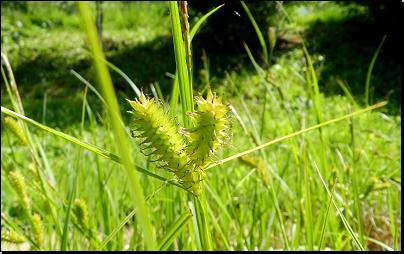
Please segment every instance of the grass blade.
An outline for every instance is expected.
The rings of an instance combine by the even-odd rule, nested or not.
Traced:
[[[332,195],[328,189],[326,184],[314,160],[314,164],[322,182],[327,191],[339,214],[343,223],[352,239],[355,243],[360,249],[361,251],[365,251],[365,249],[364,249],[356,235],[356,234],[352,229],[346,220],[344,216],[340,210],[338,206],[332,197]]]
[[[253,25],[259,39],[261,46],[263,50],[264,58],[267,65],[268,65],[268,53],[266,44],[263,36],[255,20],[249,10],[244,1],[240,1],[240,2],[245,10],[250,20]]]
[[[332,201],[333,195],[334,193],[337,180],[337,178],[336,178],[334,183],[331,195],[329,204],[328,206],[326,215],[322,231],[320,242],[318,247],[318,251],[321,251],[322,247],[323,240],[324,238],[325,230],[329,213]]]
[[[309,173],[307,162],[306,150],[306,146],[307,145],[303,144],[303,154],[304,158],[303,160],[304,164],[305,180],[305,188],[306,194],[305,203],[306,223],[307,228],[306,233],[307,242],[308,248],[309,251],[313,251],[313,224],[311,198],[310,182]],[[304,142],[306,135],[304,135],[303,139],[303,143]]]
[[[373,57],[370,64],[367,74],[365,86],[365,100],[367,107],[369,104],[369,90],[371,74],[375,61],[387,35],[384,35]]]
[[[122,220],[118,226],[102,241],[95,251],[101,251],[103,247],[105,247],[110,240],[117,234],[119,230],[123,228],[128,221],[137,213],[138,209],[138,207],[128,214],[128,216],[123,220]],[[142,205],[146,202],[158,192],[164,186],[169,182],[167,181],[166,181],[157,189],[148,196],[142,203]]]
[[[336,82],[341,88],[352,102],[355,107],[357,107],[356,103],[353,97],[347,88],[341,80],[337,79],[336,78]]]
[[[140,91],[130,78],[121,70],[117,67],[105,59],[101,57],[99,57],[97,58],[106,64],[113,70],[122,76],[129,84],[135,92],[136,93],[139,98],[141,93]],[[93,57],[95,56],[90,52],[88,51],[89,54]]]
[[[230,246],[225,235],[224,235],[223,231],[220,226],[214,215],[214,214],[210,206],[208,204],[207,206],[207,211],[208,213],[213,226],[218,233],[225,246],[226,249],[224,250],[231,251]]]
[[[170,106],[171,110],[170,111],[170,119],[174,118],[175,117],[177,113],[177,109],[179,96],[179,84],[178,73],[176,70],[174,81],[171,95]]]
[[[194,26],[191,30],[190,33],[190,39],[192,42],[192,40],[196,33],[199,28],[204,21],[212,14],[225,5],[226,4],[222,4],[206,14],[201,18],[199,20]]]
[[[193,112],[192,89],[191,85],[189,81],[189,76],[188,69],[186,61],[186,56],[182,37],[181,28],[179,17],[178,12],[179,14],[178,6],[176,1],[169,1],[171,22],[172,24],[172,34],[173,38],[177,73],[176,76],[178,75],[179,79],[180,96],[181,100],[182,114],[185,128],[189,128],[190,126],[186,116],[186,112],[189,111]]]
[[[67,246],[69,242],[68,238],[69,234],[69,224],[71,212],[71,207],[73,202],[74,192],[76,187],[78,176],[80,171],[78,167],[73,185],[69,193],[68,199],[69,201],[67,208],[66,216],[65,216],[63,232],[61,244],[61,251],[65,251],[67,250]],[[80,148],[80,152],[81,154],[81,150]]]
[[[122,158],[103,149],[78,139],[74,137],[41,124],[31,119],[16,113],[8,109],[1,106],[1,112],[14,117],[36,126],[44,130],[54,134],[67,140],[80,146],[85,148],[102,156],[120,164],[123,164],[123,160]],[[135,167],[134,169],[139,172],[147,175],[162,181],[166,181],[168,180],[158,175],[152,173],[138,166],[134,165]],[[168,181],[168,183],[184,189],[182,186],[174,181]]]
[[[388,103],[386,102],[381,102],[374,105],[364,109],[358,111],[351,114],[348,114],[342,117],[331,120],[305,129],[285,136],[271,141],[263,144],[254,148],[238,154],[232,156],[225,159],[221,160],[221,163],[227,162],[231,160],[239,157],[253,152],[273,144],[287,139],[301,134],[330,124],[349,118],[366,112],[386,105]],[[219,164],[213,164],[209,166],[208,165],[207,169],[210,168],[217,166]]]
[[[139,177],[134,171],[135,167],[131,162],[130,155],[127,148],[129,145],[124,129],[120,124],[122,117],[120,113],[115,92],[107,66],[98,58],[105,58],[99,43],[96,28],[92,21],[89,8],[88,2],[78,2],[80,13],[83,20],[85,30],[90,43],[92,52],[94,55],[93,61],[101,91],[111,111],[109,121],[111,125],[119,151],[123,156],[123,162],[132,187],[133,201],[135,206],[139,206],[144,199],[142,190],[140,188]],[[156,250],[156,241],[148,215],[147,207],[140,206],[140,211],[137,215],[145,238],[145,245],[148,250]]]
[[[189,222],[191,220],[191,216],[190,212],[186,212],[177,220],[165,234],[159,242],[158,246],[160,251],[164,251],[168,248],[178,235],[180,233],[181,233],[184,228]]]

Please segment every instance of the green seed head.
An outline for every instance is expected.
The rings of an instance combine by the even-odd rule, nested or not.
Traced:
[[[18,171],[14,170],[9,172],[8,176],[11,185],[17,193],[23,207],[28,212],[30,208],[30,204],[26,189],[26,184],[23,175]]]
[[[2,233],[1,236],[1,242],[4,243],[10,243],[17,244],[24,243],[25,241],[25,239],[19,235],[13,232],[8,232],[6,233]]]
[[[131,136],[143,139],[140,145],[141,149],[145,154],[154,156],[154,161],[163,163],[161,167],[175,174],[179,182],[185,188],[197,196],[201,194],[202,188],[201,184],[203,168],[208,164],[212,162],[218,148],[227,145],[225,141],[230,138],[230,122],[225,116],[228,110],[226,105],[221,104],[222,97],[216,98],[209,88],[207,99],[195,97],[195,100],[200,110],[193,113],[188,113],[188,116],[195,126],[189,129],[182,128],[178,133],[174,120],[168,121],[166,115],[153,99],[146,98],[142,91],[140,98],[133,101],[128,100],[134,111],[127,111],[136,117],[134,130]],[[139,131],[139,135],[134,134]]]
[[[31,218],[32,228],[34,237],[38,246],[41,248],[43,243],[43,226],[42,221],[40,215],[39,215],[35,213]]]
[[[87,228],[88,224],[88,211],[86,203],[84,199],[80,198],[81,199],[77,199],[74,201],[74,205],[72,209],[73,213],[76,215],[78,222],[79,225],[83,228]]]

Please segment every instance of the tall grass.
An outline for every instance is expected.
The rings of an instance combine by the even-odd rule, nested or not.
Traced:
[[[214,163],[206,168],[202,194],[196,197],[172,178],[172,174],[163,172],[140,153],[136,140],[130,137],[128,124],[123,121],[107,65],[99,46],[95,28],[86,2],[79,4],[97,75],[97,83],[94,87],[74,72],[98,97],[104,108],[102,114],[94,112],[87,99],[87,88],[81,95],[83,99],[79,125],[67,132],[51,128],[24,115],[24,102],[19,95],[10,65],[1,72],[14,110],[1,106],[2,124],[6,127],[2,139],[2,177],[2,192],[7,192],[7,200],[15,199],[26,212],[19,215],[7,206],[2,213],[2,241],[16,244],[24,241],[29,242],[32,250],[266,250],[270,249],[293,250],[314,250],[328,248],[335,250],[364,250],[373,244],[384,249],[401,249],[401,201],[400,197],[401,173],[401,119],[395,119],[375,110],[387,104],[382,102],[363,109],[355,105],[354,112],[346,114],[346,105],[354,98],[325,98],[321,93],[314,68],[307,50],[301,51],[297,57],[305,56],[308,61],[301,63],[297,74],[293,76],[292,59],[274,59],[279,63],[285,63],[280,70],[271,66],[272,80],[267,79],[267,70],[262,69],[245,46],[251,60],[256,68],[257,74],[238,74],[229,71],[221,86],[213,89],[228,91],[224,97],[238,113],[240,121],[247,120],[250,124],[244,129],[233,119],[233,145],[219,152],[220,163]],[[182,18],[176,2],[169,2],[177,69],[172,89],[170,119],[180,111],[183,126],[188,127],[186,111],[194,112],[192,71],[180,23]],[[190,32],[190,40],[197,39],[197,29],[208,16],[219,10],[220,6],[209,13]],[[25,184],[13,184],[13,172],[19,172],[27,180]],[[393,242],[376,235],[379,229],[391,233]],[[17,118],[17,125],[11,125],[5,116]],[[355,123],[350,130],[348,119],[354,119]],[[33,224],[20,223],[30,217]],[[42,220],[43,236],[37,226]],[[68,108],[69,104],[65,102],[60,106]],[[112,71],[120,71],[109,64]],[[260,103],[265,98],[267,107]],[[163,103],[165,99],[156,91]],[[242,6],[248,11],[248,3]]]

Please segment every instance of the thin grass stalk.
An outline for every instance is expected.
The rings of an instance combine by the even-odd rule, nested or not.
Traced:
[[[337,205],[333,198],[331,198],[332,201],[337,210],[339,215],[351,238],[359,249],[362,251],[366,251],[365,250],[361,244],[357,237],[357,235],[352,229]],[[326,184],[315,161],[313,161],[314,164],[322,182],[327,192],[330,197],[332,196],[329,190],[328,189]]]
[[[100,244],[95,251],[101,251],[107,244],[118,232],[118,231],[122,229],[132,217],[136,214],[139,209],[139,207],[137,207],[128,214],[109,235],[105,238],[103,240]],[[148,196],[142,203],[142,205],[145,203],[159,191],[169,182],[167,181],[166,181]]]
[[[262,144],[260,137],[258,134],[258,132],[253,123],[253,120],[251,115],[249,112],[248,108],[245,103],[242,97],[237,88],[233,82],[229,74],[225,71],[225,73],[229,81],[236,93],[238,97],[239,97],[245,112],[246,112],[248,118],[251,125],[252,131],[252,136],[254,143],[258,146]],[[287,191],[290,195],[291,194],[291,190],[288,186],[283,180],[274,170],[269,167],[267,167],[268,171],[279,181],[283,189]],[[267,156],[263,150],[260,151],[260,152],[264,160],[265,164],[269,164],[267,162]]]
[[[177,71],[179,78],[179,86],[180,90],[182,111],[184,126],[187,128],[192,127],[186,116],[187,111],[193,112],[194,108],[192,92],[193,92],[191,83],[188,75],[191,68],[189,60],[187,65],[186,53],[185,53],[189,44],[184,44],[184,40],[181,38],[189,38],[189,29],[183,29],[183,33],[182,35],[177,2],[173,1],[169,1],[172,30]],[[206,210],[206,205],[205,194],[202,188],[202,193],[197,197],[192,194],[191,199],[194,205],[196,217],[202,250],[212,250],[207,213]],[[189,42],[185,40],[185,43]],[[203,189],[203,183],[201,185]]]
[[[44,97],[43,108],[42,123],[45,124],[46,124],[45,120],[46,114],[47,98],[47,94],[45,91]]]
[[[177,112],[178,103],[179,95],[179,86],[178,71],[176,71],[175,75],[171,94],[170,105],[169,119],[173,119],[176,116]],[[175,209],[174,202],[168,202],[166,206],[167,227],[173,223],[175,218]],[[166,189],[166,198],[171,200],[174,196],[174,190],[173,186],[169,185]],[[174,246],[172,243],[168,248],[167,250],[172,251],[174,250]],[[170,174],[169,172],[166,172],[166,177],[168,178]]]
[[[213,226],[218,233],[220,237],[220,238],[223,242],[225,248],[224,250],[228,251],[232,250],[230,248],[229,242],[228,244],[227,238],[223,232],[223,231],[218,222],[216,219],[211,207],[209,206],[207,206],[207,211],[208,213]],[[218,250],[217,248],[216,250]]]
[[[42,190],[46,193],[46,205],[50,208],[53,220],[54,220],[56,231],[59,235],[62,235],[62,231],[60,222],[57,218],[57,213],[54,207],[50,203],[50,193],[48,187],[54,190],[55,189],[46,175],[45,171],[39,159],[38,153],[33,144],[33,140],[30,132],[27,125],[21,122],[21,126],[28,142],[27,147],[31,155],[35,162],[38,166],[37,170],[37,174],[40,181]],[[24,111],[18,90],[17,85],[15,81],[12,69],[7,57],[5,54],[1,53],[1,56],[3,59],[8,71],[10,79],[10,86],[4,72],[2,65],[1,70],[8,93],[11,101],[15,110],[23,116],[24,116]],[[46,186],[45,181],[47,184]],[[57,202],[56,201],[51,202]]]
[[[87,36],[90,43],[93,54],[97,57],[93,58],[96,71],[101,90],[108,105],[111,111],[110,115],[110,124],[115,135],[118,149],[123,156],[123,162],[131,184],[134,204],[136,206],[140,206],[139,213],[137,214],[145,239],[147,250],[155,250],[157,249],[155,237],[152,230],[152,226],[149,220],[147,208],[140,205],[143,199],[138,176],[134,171],[135,168],[131,162],[130,155],[127,149],[129,145],[126,135],[124,135],[125,131],[119,123],[122,118],[118,105],[110,74],[106,65],[98,58],[105,58],[100,47],[96,30],[91,18],[88,3],[86,2],[78,2],[79,9],[84,22],[84,25]]]
[[[353,156],[352,160],[353,166],[352,164],[353,169],[352,176],[352,185],[354,192],[354,198],[356,214],[357,224],[358,229],[359,233],[359,238],[362,245],[363,243],[363,228],[361,214],[361,210],[359,198],[358,185],[358,180],[356,164],[355,140],[354,131],[354,125],[353,120],[354,119],[350,118],[350,122],[351,144],[352,156]],[[351,109],[348,105],[348,113],[351,113]]]
[[[172,119],[176,116],[177,112],[178,101],[179,97],[179,86],[178,71],[176,71],[173,84],[171,95],[170,104],[170,119]]]
[[[316,117],[317,122],[319,125],[322,121],[321,107],[320,100],[320,95],[318,83],[316,73],[306,46],[305,45],[304,41],[300,33],[296,30],[296,32],[298,35],[301,41],[303,50],[305,54],[308,64],[308,65],[311,75],[314,88],[314,96],[313,100],[314,104],[315,105],[314,110]],[[322,136],[322,130],[323,129],[319,128],[319,132],[321,147],[320,145],[321,155],[321,161],[325,172],[328,172],[328,165],[325,150],[325,145]],[[284,13],[289,22],[292,23],[292,20],[283,6],[279,1],[275,1],[279,7]],[[309,82],[310,86],[312,85]]]
[[[187,110],[193,112],[192,91],[192,87],[190,87],[188,67],[186,61],[186,55],[184,47],[184,43],[182,37],[179,15],[178,5],[176,1],[169,1],[170,13],[171,20],[172,26],[172,34],[173,38],[175,55],[176,65],[176,72],[178,72],[181,103],[182,113],[185,128],[190,128],[190,123],[187,119],[186,114]]]
[[[305,144],[303,144],[303,156],[305,176],[305,190],[306,194],[305,201],[306,226],[307,227],[306,234],[308,249],[309,251],[313,251],[313,222],[311,206],[311,194],[310,187],[309,172],[307,163],[306,148]],[[304,143],[304,138],[303,141]]]
[[[249,10],[244,1],[240,1],[240,2],[247,14],[250,20],[253,25],[260,42],[263,51],[265,63],[269,66],[268,55],[267,47],[263,36],[255,20]]]
[[[368,107],[369,104],[369,90],[371,74],[373,67],[375,63],[375,61],[382,46],[387,36],[388,35],[384,35],[373,57],[369,66],[369,68],[367,74],[365,86],[365,102]]]
[[[336,83],[338,84],[348,97],[355,106],[356,109],[357,107],[356,103],[352,95],[349,91],[345,85],[341,80],[337,79],[336,78]]]
[[[287,236],[284,224],[282,215],[280,210],[275,191],[274,186],[268,188],[270,193],[272,196],[276,211],[277,211],[278,215],[279,222],[281,226],[281,230],[284,238],[285,243],[285,247],[288,251],[289,249],[289,241],[287,238]],[[246,111],[252,125],[253,136],[256,144],[258,145],[262,144],[257,131],[252,123],[252,120],[250,115],[248,112],[247,106],[244,103],[242,98],[234,84],[231,78],[227,72],[225,72],[230,83],[231,83],[237,94],[240,98]],[[261,152],[265,161],[266,154],[265,154],[262,149]],[[274,176],[276,175],[277,176],[276,172],[271,172]],[[278,176],[281,181],[282,184],[282,179]]]
[[[191,219],[192,216],[189,211],[187,211],[175,222],[165,234],[159,242],[159,249],[160,251],[164,251],[168,249],[168,248],[172,243],[178,235],[180,233],[181,233],[184,228],[188,223]]]
[[[333,194],[334,196],[335,187],[337,182],[337,178],[335,178],[335,180],[332,191],[329,204],[328,205],[326,216],[324,223],[324,225],[322,231],[320,242],[318,247],[318,251],[321,251],[322,247],[323,239],[324,239],[325,231],[326,226],[329,213],[332,202]]]
[[[108,61],[104,58],[100,57],[102,58],[98,58],[105,63],[113,70],[122,76],[128,83],[137,95],[139,98],[141,93],[141,92],[134,83],[124,72],[114,65]],[[94,56],[90,51],[87,51],[93,58]],[[71,71],[73,71],[72,69]]]
[[[77,185],[78,176],[80,171],[80,167],[78,164],[76,175],[71,188],[68,198],[69,202],[67,208],[66,216],[64,221],[64,225],[62,238],[61,245],[61,251],[67,251],[68,249],[68,245],[69,241],[68,236],[69,238],[69,224],[71,212],[72,203],[73,203],[74,192]],[[79,151],[79,155],[81,155],[82,148],[80,148]],[[80,164],[80,158],[77,163]],[[81,158],[81,157],[82,156],[78,157]]]
[[[1,112],[19,119],[38,127],[46,131],[65,139],[70,142],[74,143],[100,155],[115,162],[123,165],[123,160],[122,158],[103,149],[83,141],[64,133],[55,130],[47,126],[41,124],[31,119],[16,113],[8,109],[1,106]],[[161,181],[166,181],[167,179],[158,175],[152,173],[134,164],[135,170],[144,174],[152,177]],[[178,187],[184,189],[184,187],[174,181],[169,180],[168,184],[169,183]]]
[[[310,131],[330,124],[349,118],[381,107],[386,105],[388,103],[384,101],[385,102],[381,102],[369,107],[347,115],[328,121],[316,125],[293,133],[277,139],[268,142],[254,148],[237,154],[229,157],[220,161],[222,162],[220,163],[224,163],[239,157],[256,151],[265,147],[273,144],[287,139]],[[213,165],[209,165],[206,169],[208,169],[216,166],[219,164],[211,164]]]

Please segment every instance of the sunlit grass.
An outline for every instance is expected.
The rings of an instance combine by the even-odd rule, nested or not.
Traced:
[[[274,144],[249,155],[257,161],[265,157],[265,162],[257,167],[240,159],[231,160],[206,170],[205,186],[211,243],[214,250],[254,250],[285,249],[287,240],[291,250],[317,249],[319,244],[333,250],[357,250],[333,205],[328,212],[330,199],[315,166],[321,165],[320,138],[318,131],[312,131]],[[2,112],[2,212],[25,232],[31,232],[15,191],[5,177],[7,170],[16,169],[26,176],[33,211],[38,212],[44,220],[44,250],[59,250],[63,241],[56,224],[64,225],[68,196],[77,173],[77,183],[74,199],[82,198],[88,206],[90,230],[102,240],[112,240],[102,249],[125,250],[147,250],[138,219],[126,217],[136,212],[128,178],[123,168],[113,161],[81,148],[71,142],[32,126],[28,126],[34,139],[31,144],[57,192],[50,191],[51,197],[45,198],[36,175],[38,165],[28,151],[4,125]],[[365,242],[363,246],[372,250],[393,248],[401,251],[401,159],[401,116],[392,116],[383,108],[353,117],[354,126],[351,132],[348,118],[321,128],[329,171],[319,167],[325,185],[331,190],[337,177],[334,198],[354,233],[358,233],[351,171],[356,169],[358,194]],[[267,96],[267,108],[263,110],[265,87],[260,76],[244,69],[238,72],[228,70],[230,79],[217,79],[211,85],[218,94],[225,92],[224,103],[230,103],[246,126],[245,131],[234,117],[232,146],[223,149],[218,156],[224,159],[257,146],[257,137],[252,137],[253,129],[264,130],[260,143],[265,143],[317,124],[307,86],[307,73],[302,50],[296,49],[278,58],[270,70],[272,77],[282,90],[283,97],[274,92],[274,96]],[[46,111],[56,118],[46,118],[46,125],[55,125],[52,119],[65,118],[53,127],[114,154],[120,154],[110,125],[107,112],[100,99],[88,90],[83,111],[84,90],[65,95],[62,100],[51,93],[47,95]],[[170,232],[178,238],[170,249],[187,250],[202,249],[195,220],[182,227],[189,208],[193,209],[183,190],[174,186],[169,189],[162,181],[139,173],[141,190],[148,198],[149,218],[161,247],[168,249]],[[323,122],[346,115],[352,99],[339,95],[327,96],[321,92],[319,98]],[[72,220],[69,228],[73,245],[65,247],[72,250],[101,249],[100,242],[81,232]],[[169,177],[164,171],[155,167],[146,157],[139,153],[138,142],[128,136],[127,152],[132,156],[134,164],[162,177]],[[124,118],[125,132],[129,133],[130,120],[124,116],[130,108],[123,99],[127,96],[118,92],[118,102]],[[26,109],[36,104],[41,112],[44,97],[36,98],[22,94],[22,103]],[[286,185],[287,189],[270,173],[268,186],[262,170],[275,171]],[[108,30],[106,37],[124,38],[124,31],[114,33]],[[58,209],[58,215],[54,218],[46,204]],[[50,37],[48,43],[62,43],[63,39]],[[137,96],[133,91],[126,92],[130,100]],[[12,227],[2,221],[2,231]],[[282,222],[286,229],[286,237],[282,235]],[[85,87],[74,75],[71,79]],[[42,121],[42,111],[35,120]],[[356,144],[352,147],[352,134]],[[115,228],[125,224],[123,230]],[[83,131],[81,118],[84,113]],[[82,164],[77,171],[78,160]],[[361,110],[351,106],[352,111]],[[266,121],[260,121],[264,114]]]

